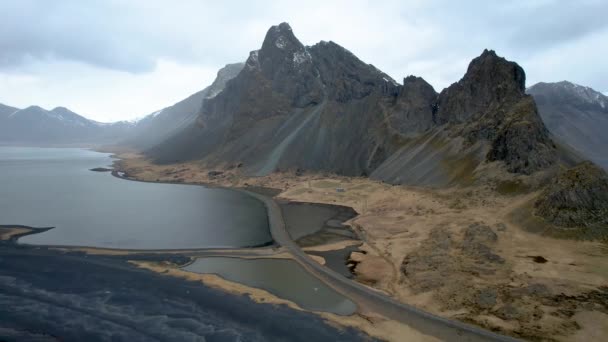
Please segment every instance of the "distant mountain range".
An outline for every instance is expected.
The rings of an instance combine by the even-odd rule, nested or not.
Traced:
[[[66,146],[122,144],[141,149],[147,149],[161,142],[195,121],[198,116],[203,100],[213,97],[222,90],[228,80],[235,77],[243,67],[243,63],[228,64],[219,71],[216,80],[208,87],[171,106],[155,112],[135,121],[123,121],[111,123],[102,123],[91,120],[62,107],[58,107],[49,111],[37,106],[31,106],[24,109],[20,109],[0,104],[0,144],[19,145],[37,145]]]
[[[608,170],[608,97],[601,93],[590,88],[564,81],[555,83],[538,83],[526,90],[534,97],[544,123],[555,138],[571,146],[582,155]]]
[[[43,145],[73,145],[109,143],[126,136],[133,125],[128,122],[102,123],[90,120],[63,107],[47,110],[37,106],[32,106],[22,109],[0,105],[0,144]]]
[[[49,111],[35,106],[21,109],[0,105],[0,144],[121,144],[138,148],[161,164],[197,159],[211,167],[227,167],[240,163],[249,175],[264,175],[277,170],[301,169],[332,172],[352,176],[365,175],[391,183],[439,186],[470,181],[479,168],[496,161],[509,174],[530,174],[563,163],[569,164],[578,159],[569,152],[572,148],[580,155],[606,167],[608,163],[603,147],[608,146],[608,139],[604,133],[608,127],[608,98],[599,92],[567,82],[537,84],[525,90],[525,72],[520,66],[487,50],[472,61],[462,79],[438,93],[422,77],[408,76],[400,84],[375,67],[360,60],[348,50],[333,42],[323,42],[305,47],[295,36],[290,26],[285,23],[270,28],[260,49],[252,52],[245,63],[230,64],[220,70],[212,85],[171,106],[150,114],[136,122],[98,123],[61,107]]]

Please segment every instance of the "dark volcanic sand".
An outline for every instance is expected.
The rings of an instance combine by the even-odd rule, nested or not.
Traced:
[[[0,341],[56,341],[255,341],[349,341],[366,340],[365,336],[353,330],[340,331],[326,324],[315,315],[269,304],[258,304],[243,296],[237,296],[206,287],[200,283],[161,275],[132,266],[122,257],[84,255],[75,253],[66,254],[39,248],[20,246],[3,242],[0,246]],[[181,262],[181,257],[171,257],[173,262]]]

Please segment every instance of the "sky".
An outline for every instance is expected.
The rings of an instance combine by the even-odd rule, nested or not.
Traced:
[[[439,91],[462,78],[470,61],[486,48],[493,49],[500,55],[517,62],[526,70],[528,86],[540,81],[551,82],[567,80],[608,93],[608,0],[443,1],[437,0],[330,1],[324,0],[296,1],[110,0],[1,0],[0,5],[0,103],[20,108],[37,105],[50,109],[61,105],[89,118],[104,122],[135,119],[171,105],[211,84],[218,69],[227,64],[245,60],[251,51],[259,48],[269,27],[284,22],[289,22],[296,36],[307,46],[322,40],[333,41],[348,49],[364,61],[374,65],[400,82],[408,75],[421,76]]]

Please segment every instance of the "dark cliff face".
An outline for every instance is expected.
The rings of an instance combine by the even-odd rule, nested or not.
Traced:
[[[496,55],[494,51],[485,50],[480,56],[472,60],[466,73],[460,81],[443,90],[438,96],[423,79],[411,76],[405,79],[393,106],[388,108],[390,124],[401,138],[422,135],[416,139],[405,139],[401,148],[374,172],[373,176],[387,181],[430,185],[447,184],[469,179],[473,170],[481,163],[498,161],[504,162],[507,172],[529,174],[549,167],[557,162],[557,152],[538,114],[533,99],[525,94],[525,74],[522,68],[516,64]]]
[[[544,123],[555,139],[572,147],[583,156],[608,170],[608,154],[606,150],[608,143],[608,97],[590,88],[564,81],[555,83],[539,83],[529,88],[527,92],[534,97],[540,114]]]
[[[389,116],[391,126],[399,133],[405,135],[423,132],[435,126],[433,118],[437,108],[436,105],[438,95],[430,84],[426,82],[423,78],[414,76],[409,76],[403,79],[403,86],[399,88],[399,92],[391,111],[392,115]]]
[[[525,93],[525,73],[519,65],[496,55],[494,51],[484,50],[482,55],[472,60],[465,75],[461,80],[442,91],[438,98],[436,115],[433,120],[438,124],[461,124],[463,129],[459,133],[470,143],[481,141],[489,141],[491,147],[486,157],[487,161],[504,161],[509,172],[530,174],[548,167],[557,161],[557,152],[538,113],[533,99]]]
[[[557,162],[557,150],[555,145],[551,140],[545,127],[537,112],[533,99],[525,96],[508,111],[502,123],[496,122],[496,133],[492,140],[491,149],[487,155],[488,161],[504,161],[507,166],[507,170],[514,173],[530,174],[548,167]]]
[[[200,159],[206,164],[218,167],[243,163],[245,172],[255,175],[263,175],[277,170],[298,169],[334,172],[347,175],[369,175],[393,183],[405,183],[445,184],[456,176],[445,177],[440,173],[470,174],[480,162],[504,161],[508,172],[529,174],[554,164],[556,160],[555,149],[537,112],[533,99],[525,94],[525,74],[521,67],[487,50],[473,60],[463,78],[439,94],[423,78],[408,76],[402,86],[372,65],[364,63],[346,49],[332,42],[321,42],[313,46],[304,46],[295,36],[288,24],[284,23],[270,28],[260,49],[251,53],[242,71],[218,94],[204,102],[195,125],[149,152],[160,162],[171,162],[187,159]],[[409,172],[415,176],[402,177]],[[466,165],[457,163],[466,159]]]
[[[438,100],[438,108],[435,119],[437,124],[452,123],[462,123],[486,114],[492,114],[501,107],[512,105],[524,96],[525,88],[525,73],[519,65],[497,56],[493,50],[484,50],[480,56],[472,60],[465,75],[461,80],[442,91]]]

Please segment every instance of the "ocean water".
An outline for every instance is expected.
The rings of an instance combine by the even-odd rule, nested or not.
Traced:
[[[176,249],[222,247],[242,247],[262,245],[271,241],[265,207],[260,201],[243,193],[226,189],[211,189],[200,186],[146,183],[119,179],[106,172],[93,172],[88,169],[108,166],[113,162],[109,154],[74,148],[0,147],[0,225],[14,224],[38,227],[56,227],[46,232],[22,237],[19,242],[24,244],[82,246],[130,249]]]

